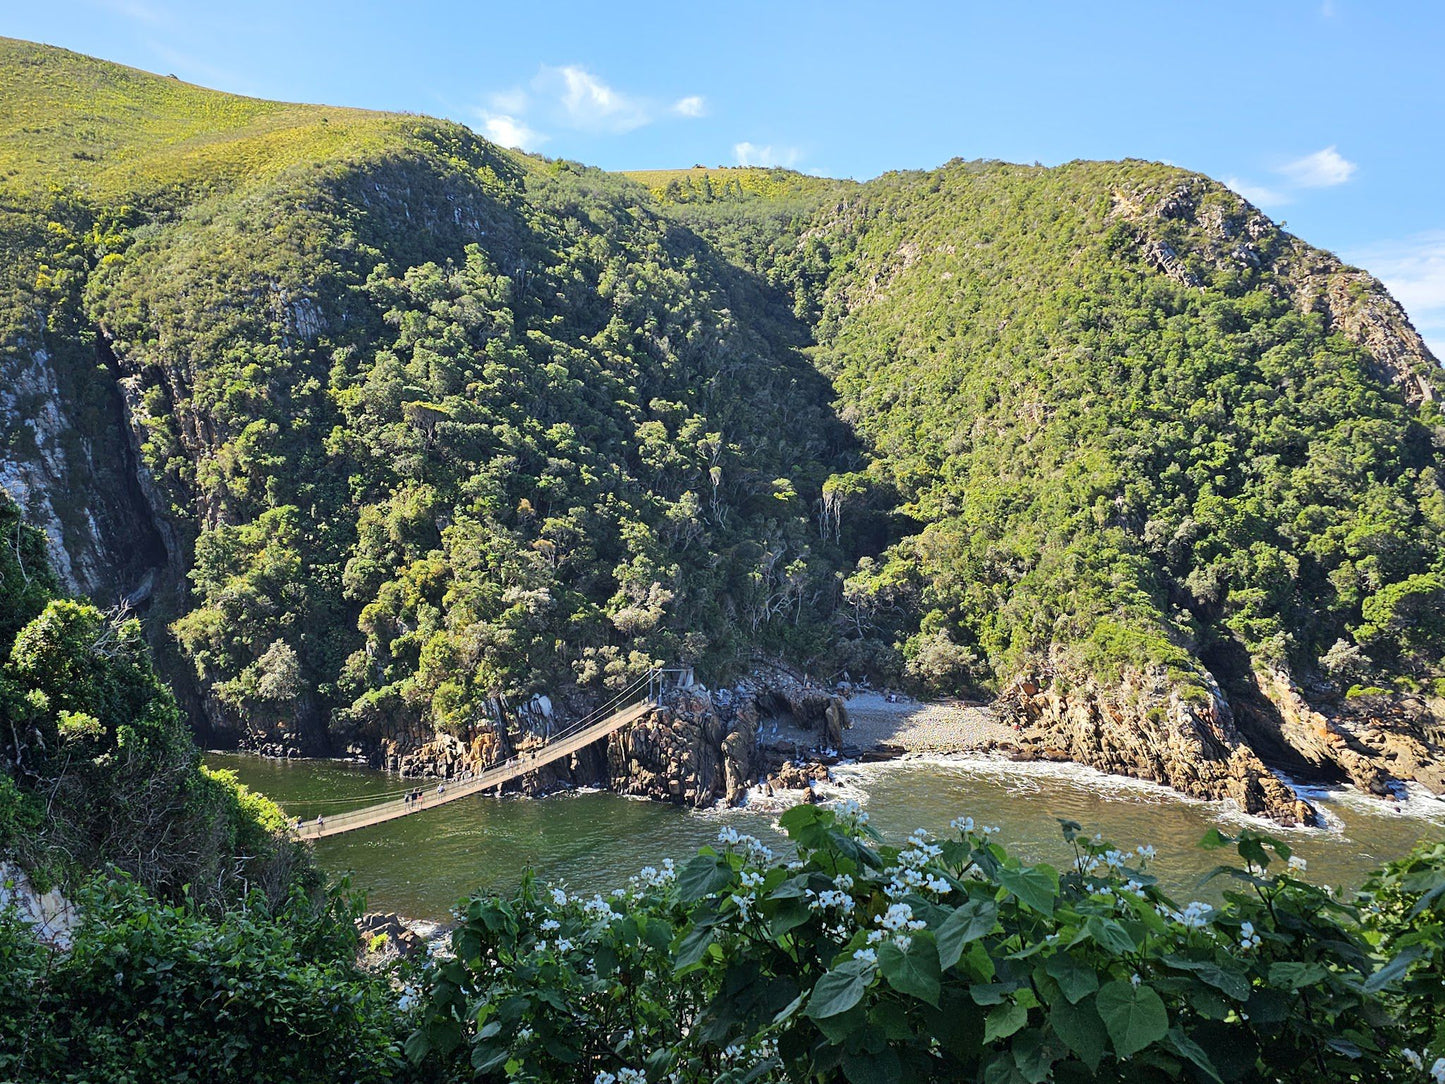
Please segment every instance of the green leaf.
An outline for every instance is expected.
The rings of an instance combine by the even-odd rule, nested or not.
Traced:
[[[677,874],[678,898],[684,903],[693,902],[720,891],[732,882],[733,871],[726,861],[716,856],[700,853],[688,862]]]
[[[1429,948],[1422,945],[1414,945],[1403,950],[1371,975],[1360,987],[1364,993],[1375,993],[1395,982],[1404,975],[1415,961],[1429,954]]]
[[[932,939],[915,935],[907,950],[902,950],[891,941],[885,941],[878,949],[879,970],[892,987],[902,993],[908,994],[936,1007],[940,990],[940,973],[937,949]]]
[[[871,971],[853,960],[825,973],[815,985],[805,1014],[814,1020],[835,1016],[852,1008],[862,999],[871,978]]]
[[[1065,998],[1072,1004],[1078,1004],[1083,998],[1096,991],[1099,987],[1098,977],[1094,970],[1081,964],[1066,953],[1059,953],[1049,958],[1044,964],[1045,972],[1057,982]]]
[[[682,971],[697,964],[703,959],[714,940],[715,930],[711,924],[698,924],[682,940],[677,947],[674,959],[674,971]]]
[[[1181,1027],[1176,1026],[1169,1029],[1165,1038],[1165,1044],[1170,1050],[1194,1064],[1211,1080],[1219,1084],[1223,1084],[1221,1077],[1203,1048],[1186,1034]]]
[[[989,1012],[985,1020],[984,1042],[986,1046],[995,1040],[1009,1037],[1025,1025],[1028,1019],[1028,1010],[1023,1006],[1011,1001],[996,1007]]]
[[[1015,896],[1023,903],[1033,909],[1049,916],[1053,914],[1059,888],[1058,873],[1046,864],[1014,870],[1000,868],[995,875],[996,882]]]
[[[1312,963],[1293,961],[1281,961],[1271,965],[1269,969],[1269,981],[1271,985],[1284,988],[1291,991],[1318,984],[1330,974],[1327,968],[1317,963]]]
[[[1093,915],[1086,920],[1084,929],[1090,938],[1103,947],[1119,955],[1134,953],[1137,949],[1137,945],[1121,924],[1114,920]]]
[[[1203,982],[1219,990],[1235,1000],[1244,1001],[1249,997],[1250,989],[1249,980],[1245,974],[1231,967],[1226,967],[1210,961],[1192,961],[1176,955],[1163,957],[1163,963],[1173,969],[1193,972]]]
[[[940,968],[946,970],[958,962],[966,945],[990,932],[997,923],[998,912],[997,905],[991,900],[973,900],[958,908],[938,927],[936,937]]]
[[[1084,1063],[1092,1073],[1097,1070],[1105,1049],[1105,1030],[1101,1019],[1092,999],[1077,1004],[1061,1001],[1050,1007],[1049,1022],[1055,1033]]]
[[[1137,986],[1127,981],[1115,980],[1104,985],[1096,996],[1095,1005],[1119,1057],[1127,1058],[1162,1038],[1168,1030],[1168,1015],[1162,1000],[1149,985],[1141,982]]]

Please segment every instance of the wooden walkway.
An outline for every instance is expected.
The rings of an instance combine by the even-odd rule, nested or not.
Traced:
[[[656,700],[651,696],[571,734],[565,732],[538,749],[489,768],[467,780],[442,780],[443,793],[436,793],[437,781],[417,780],[422,798],[410,804],[399,797],[346,812],[302,822],[293,832],[297,838],[311,840],[332,836],[415,814],[497,788],[510,781],[578,751],[643,717],[655,707]]]

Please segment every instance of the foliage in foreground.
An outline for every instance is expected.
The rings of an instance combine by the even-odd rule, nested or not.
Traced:
[[[901,848],[880,844],[861,814],[799,806],[782,817],[799,857],[784,864],[758,841],[724,828],[719,849],[708,847],[679,869],[647,870],[610,899],[584,900],[527,882],[513,898],[475,897],[452,938],[456,957],[435,969],[420,1025],[406,1046],[414,1061],[442,1063],[460,1078],[542,1081],[889,1081],[1270,1081],[1417,1080],[1445,1077],[1441,918],[1445,915],[1445,844],[1427,848],[1383,870],[1350,902],[1300,878],[1287,845],[1246,830],[1236,839],[1211,831],[1205,846],[1234,846],[1246,866],[1219,868],[1233,883],[1222,907],[1175,903],[1148,872],[1151,848],[1122,853],[1064,823],[1078,858],[1071,870],[1024,864],[964,818],[957,837],[935,842],[918,833]]]
[[[355,907],[337,893],[323,909],[300,890],[274,912],[259,893],[218,920],[189,900],[174,906],[157,901],[129,880],[96,879],[78,899],[86,918],[69,953],[56,952],[39,943],[13,914],[0,913],[0,1078],[7,1081],[206,1082],[369,1082],[399,1079],[404,1070],[394,997],[385,981],[356,969]]]

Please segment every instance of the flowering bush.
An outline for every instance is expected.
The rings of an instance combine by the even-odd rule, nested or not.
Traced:
[[[453,939],[455,958],[439,964],[407,1053],[476,1078],[616,1084],[646,1081],[846,1080],[860,1084],[964,1079],[1009,1084],[1061,1081],[1427,1080],[1441,1044],[1440,926],[1419,938],[1421,908],[1439,917],[1445,847],[1416,856],[1418,866],[1385,872],[1370,889],[1368,916],[1304,879],[1286,844],[1246,830],[1235,838],[1211,831],[1204,845],[1234,848],[1244,864],[1216,870],[1233,881],[1221,907],[1169,899],[1149,872],[1152,847],[1123,851],[1062,822],[1076,859],[1069,869],[1024,864],[967,817],[954,822],[957,837],[935,841],[919,831],[901,847],[882,844],[855,806],[836,811],[804,805],[782,816],[798,858],[780,862],[762,842],[729,829],[680,868],[646,869],[623,890],[585,900],[527,881],[513,899],[474,897]]]

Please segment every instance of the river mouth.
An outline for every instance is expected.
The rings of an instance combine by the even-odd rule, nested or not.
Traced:
[[[978,756],[925,758],[838,766],[822,793],[827,798],[853,798],[869,811],[872,826],[888,841],[900,841],[916,827],[947,835],[949,821],[960,814],[1000,828],[1002,842],[1026,858],[1065,865],[1071,858],[1057,819],[1073,819],[1122,847],[1153,845],[1158,853],[1153,869],[1169,891],[1184,899],[1218,900],[1227,882],[1203,879],[1227,854],[1202,850],[1197,844],[1210,827],[1236,828],[1245,821],[1286,840],[1309,864],[1309,879],[1341,888],[1355,888],[1378,864],[1402,856],[1421,839],[1445,837],[1445,803],[1416,792],[1400,803],[1388,803],[1336,787],[1304,787],[1301,792],[1323,812],[1327,828],[1285,830],[1241,816],[1218,803],[1190,800],[1162,787],[1069,764],[1019,763]],[[777,804],[693,811],[591,790],[566,792],[543,799],[479,797],[317,842],[319,865],[367,894],[369,908],[444,923],[459,900],[476,890],[510,891],[528,871],[579,892],[607,892],[647,865],[685,859],[726,825],[758,835],[781,852],[788,842],[776,828]],[[241,753],[205,753],[206,764],[235,770],[242,782],[276,799],[290,815],[310,818],[387,796],[412,782],[356,764],[325,760],[273,760]]]

